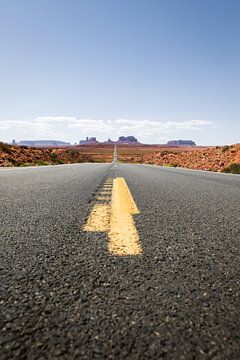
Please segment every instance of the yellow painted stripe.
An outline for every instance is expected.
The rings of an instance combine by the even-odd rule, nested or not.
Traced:
[[[124,178],[115,178],[113,184],[112,201],[110,223],[109,239],[108,248],[110,252],[114,255],[124,256],[129,255],[140,255],[142,252],[139,237],[132,215],[140,213],[134,201],[126,183]]]
[[[124,178],[117,178],[113,180],[111,204],[95,204],[87,221],[83,228],[84,231],[95,232],[107,232],[108,236],[108,250],[112,255],[119,256],[140,255],[142,252],[139,236],[134,222],[133,215],[140,213],[136,205]],[[109,197],[102,196],[104,192],[103,192],[98,195],[98,200],[109,200]]]
[[[110,197],[105,195],[103,196],[100,194],[101,195],[97,196],[97,200],[100,201],[109,201]]]
[[[83,228],[84,231],[91,232],[105,232],[109,230],[110,214],[110,209],[109,205],[103,204],[96,204],[93,208],[89,217],[86,223]]]

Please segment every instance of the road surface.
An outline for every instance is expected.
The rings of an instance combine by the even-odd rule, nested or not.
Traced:
[[[240,262],[240,176],[228,175],[142,165],[114,164],[81,164],[19,169],[0,169],[0,271],[1,275],[0,296],[1,316],[0,359],[227,359],[240,359],[240,326],[239,322],[240,304],[239,266]],[[124,243],[128,230],[130,247]]]

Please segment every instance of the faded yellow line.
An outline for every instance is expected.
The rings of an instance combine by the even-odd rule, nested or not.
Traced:
[[[134,222],[133,215],[138,214],[139,211],[129,190],[124,178],[117,178],[113,180],[111,203],[107,204],[96,204],[93,208],[89,217],[83,228],[84,231],[95,232],[107,232],[109,241],[108,242],[108,250],[113,255],[119,256],[140,255],[142,252],[139,236]],[[109,200],[109,197],[103,195],[105,191],[101,191],[96,200]]]
[[[113,184],[112,201],[110,223],[109,239],[108,248],[110,252],[115,255],[123,256],[130,255],[139,255],[143,252],[140,243],[139,236],[132,215],[140,213],[134,201],[127,185],[124,178],[115,178]]]
[[[86,223],[83,228],[84,231],[91,232],[105,232],[109,230],[110,212],[110,206],[105,204],[96,204],[93,208],[89,217]]]
[[[108,196],[103,196],[99,195],[97,198],[98,201],[109,201],[110,199],[110,197]]]

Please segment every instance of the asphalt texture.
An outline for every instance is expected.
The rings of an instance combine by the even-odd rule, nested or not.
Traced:
[[[0,273],[1,277],[0,294],[0,322],[1,328],[0,359],[240,359],[240,273],[239,269],[240,259],[240,176],[227,175],[143,165],[105,164],[80,164],[63,166],[0,170]],[[141,256],[116,257],[109,254],[107,247],[107,235],[103,233],[84,233],[81,229],[91,210],[98,190],[109,176],[123,176],[141,213],[134,216],[143,251]]]

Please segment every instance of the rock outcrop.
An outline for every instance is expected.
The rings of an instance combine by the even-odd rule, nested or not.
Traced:
[[[79,145],[97,145],[99,143],[96,138],[97,137],[86,137],[86,140],[81,140],[79,141]]]
[[[79,145],[98,145],[96,144],[105,145],[136,145],[140,144],[137,139],[133,136],[120,136],[118,140],[116,141],[110,139],[110,137],[107,141],[101,142],[97,141],[96,137],[87,137],[86,140],[80,140]]]
[[[133,136],[120,136],[117,142],[117,143],[122,144],[137,144],[138,142],[138,140]]]

